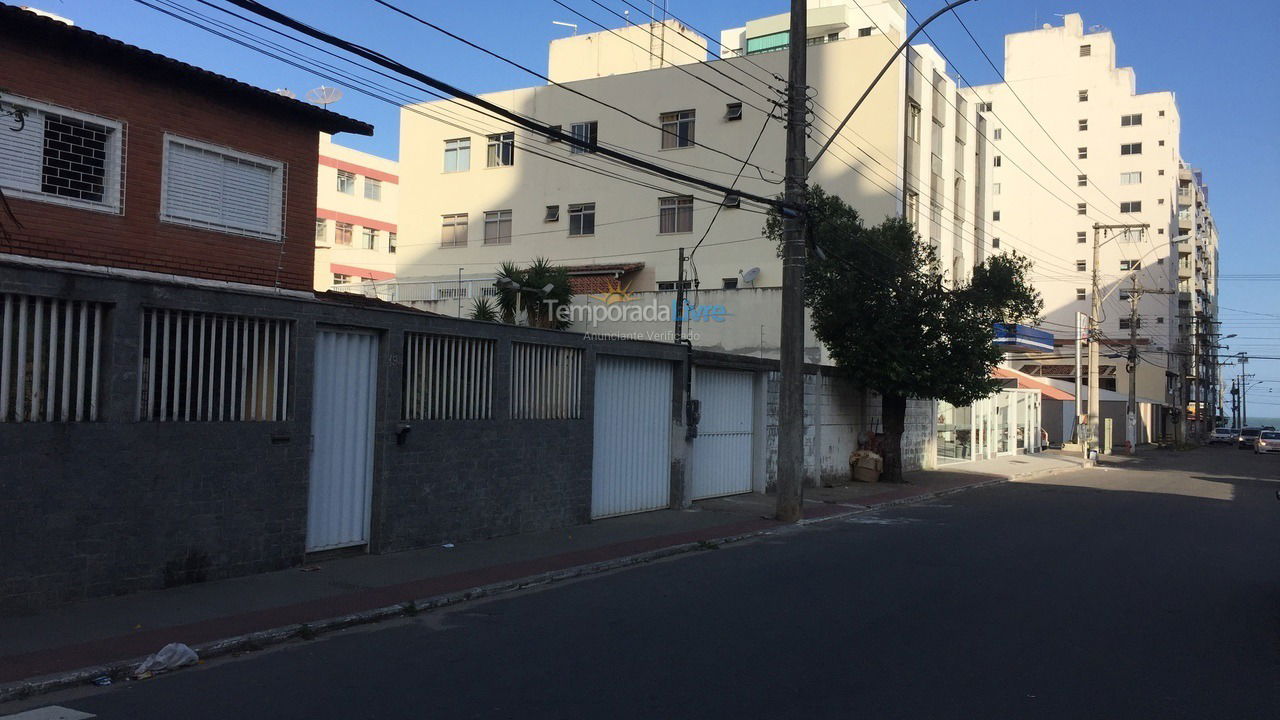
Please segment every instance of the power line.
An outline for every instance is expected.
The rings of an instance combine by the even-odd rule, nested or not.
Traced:
[[[518,125],[542,135],[588,149],[592,147],[589,143],[542,122],[525,118],[496,104],[402,64],[384,55],[310,26],[253,0],[226,0],[237,6],[305,34],[423,83],[442,93],[459,98],[497,114]],[[727,194],[730,189],[721,184],[705,180],[605,147],[596,145],[596,152],[624,162],[630,165],[655,172],[664,176]],[[742,197],[769,207],[782,207],[781,201],[741,191]]]
[[[385,0],[370,0],[392,11],[432,29],[453,39],[547,82],[570,93],[615,111],[637,122],[660,132],[665,132],[661,127],[615,105],[602,100],[557,81],[527,66],[469,40]],[[701,147],[739,162],[740,158],[704,143],[698,143]],[[765,170],[756,164],[757,169]]]

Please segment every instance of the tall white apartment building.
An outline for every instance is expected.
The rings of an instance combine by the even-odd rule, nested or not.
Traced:
[[[1130,296],[1133,286],[1150,292],[1139,294],[1137,392],[1140,400],[1167,408],[1156,434],[1173,434],[1190,400],[1186,382],[1195,365],[1194,334],[1214,318],[1217,241],[1200,184],[1181,161],[1179,114],[1172,91],[1137,93],[1134,69],[1117,66],[1116,44],[1111,32],[1097,27],[1086,30],[1079,14],[1068,14],[1061,25],[1006,36],[1004,83],[970,88],[967,96],[982,107],[989,134],[990,154],[985,171],[991,184],[989,218],[993,224],[991,247],[1019,249],[1035,260],[1035,284],[1046,300],[1044,327],[1066,342],[1057,358],[1026,358],[1014,364],[1021,370],[1047,377],[1072,380],[1075,368],[1070,359],[1077,312],[1090,312],[1095,224],[1148,224],[1146,232],[1100,231],[1099,274],[1103,300],[1100,330],[1105,342],[1099,384],[1105,389],[1128,391],[1126,359],[1106,356],[1127,353],[1131,337]]]
[[[397,286],[398,301],[427,304],[447,299],[431,309],[450,313],[488,290],[499,263],[545,257],[569,268],[578,293],[591,293],[614,281],[641,293],[673,291],[679,274],[677,249],[700,245],[688,270],[704,294],[753,291],[757,299],[776,293],[782,274],[775,244],[762,236],[765,217],[759,205],[645,173],[447,101],[404,107],[401,116],[401,175],[406,194],[416,199],[402,207]],[[788,24],[786,13],[756,20],[721,34],[721,58],[707,62],[706,39],[673,19],[552,41],[548,64],[553,84],[486,94],[485,99],[605,146],[760,196],[777,197],[782,190],[785,131],[779,94],[788,61]],[[976,105],[959,92],[939,53],[922,44],[897,60],[808,179],[854,206],[870,225],[905,212],[936,245],[945,268],[962,277],[985,252],[985,123]],[[897,0],[863,2],[812,0],[809,7],[808,71],[816,118],[808,148],[811,157],[905,37],[905,7]],[[751,306],[772,308],[748,318],[738,314],[718,329],[728,334],[739,328],[744,341],[711,344],[738,351],[776,346],[776,301]]]
[[[319,291],[334,289],[386,296],[385,284],[394,279],[398,236],[399,180],[397,162],[332,143],[330,135],[322,134],[319,145],[319,156],[315,250],[315,289]]]

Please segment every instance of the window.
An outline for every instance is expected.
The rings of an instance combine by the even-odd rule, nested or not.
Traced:
[[[326,239],[326,232],[327,224],[325,219],[321,218],[316,218],[316,232],[315,239],[316,243],[324,243]]]
[[[1165,140],[1158,140],[1158,146],[1160,147],[1164,147],[1165,145]]]
[[[998,155],[994,156],[993,163],[993,167],[1001,167],[1002,163],[1002,157]]]
[[[858,37],[869,37],[872,33],[873,27],[863,27],[858,30]]]
[[[441,247],[445,248],[460,247],[465,247],[467,242],[468,214],[448,214],[442,216]]]
[[[382,195],[382,185],[380,180],[366,177],[364,181],[364,198],[380,202]]]
[[[695,110],[682,110],[660,114],[662,133],[661,149],[667,149],[693,147],[694,141]]]
[[[1079,57],[1087,57],[1091,56],[1091,44],[1084,44],[1079,46]]]
[[[495,341],[484,339],[455,337],[405,332],[404,349],[404,375],[401,418],[405,420],[452,420],[485,419],[492,417],[492,390]]]
[[[660,233],[673,233],[692,232],[693,216],[693,196],[671,196],[660,198]]]
[[[762,36],[752,37],[747,38],[746,47],[746,55],[761,53],[786,50],[789,44],[789,31],[782,31]]]
[[[722,202],[722,207],[732,209],[741,207],[741,196],[736,193],[731,192],[726,194]]]
[[[366,249],[375,249],[377,240],[377,229],[367,228],[368,227],[362,229],[362,241],[361,248]]]
[[[993,140],[1002,140],[1002,128],[997,128],[993,130]]]
[[[505,167],[514,165],[514,132],[487,135],[487,167]]]
[[[1120,203],[1120,213],[1132,213],[1141,212],[1142,208],[1142,201],[1126,201]]]
[[[1087,203],[1077,203],[1077,214],[1082,215],[1087,215]]]
[[[1123,318],[1119,318],[1118,325],[1120,330],[1127,330],[1131,329],[1131,325],[1130,318],[1121,317]],[[1142,325],[1141,317],[1133,325],[1133,329],[1140,329]]]
[[[1078,159],[1088,159],[1088,151],[1087,147],[1078,147],[1077,152]]]
[[[483,245],[510,244],[512,233],[512,210],[500,210],[498,211],[488,211],[484,213],[484,228]]]
[[[1119,289],[1117,294],[1119,301],[1129,301],[1132,296],[1129,290],[1123,289]]]
[[[999,222],[1001,219],[1001,211],[993,211],[992,216],[992,222]]]
[[[284,164],[280,162],[173,136],[167,136],[161,204],[161,219],[169,222],[273,240],[281,239]]]
[[[1157,200],[1158,204],[1162,205],[1165,204],[1165,198],[1160,198]]]
[[[397,232],[388,232],[387,247],[388,254],[396,254],[397,236]]]
[[[1167,111],[1163,110],[1159,110],[1158,112],[1158,116],[1161,117],[1165,117]]]
[[[1082,174],[1077,176],[1077,186],[1084,187],[1088,185],[1087,175]]]
[[[544,222],[558,222],[560,206],[558,205],[547,205],[544,217]]]
[[[568,205],[569,225],[569,236],[588,236],[594,234],[595,222],[595,203],[582,203]]]
[[[989,102],[979,103],[979,110],[983,112],[992,112],[993,107],[993,103]]]
[[[353,227],[351,223],[335,222],[335,244],[348,246],[352,245],[353,235]]]
[[[1001,194],[1002,187],[1000,183],[992,183],[992,194],[997,195]]]
[[[905,212],[907,221],[913,225],[913,227],[918,227],[919,221],[919,195],[917,192],[908,190],[906,196],[906,203]]]
[[[0,345],[3,349],[3,372],[0,376],[0,423],[97,421],[99,394],[102,359],[107,357],[109,346],[103,343],[103,321],[108,309],[102,304],[25,295],[0,293],[0,313],[5,318],[0,327]],[[7,126],[0,131],[10,132]]]
[[[727,121],[736,121],[742,119],[742,103],[738,102],[726,104],[726,111],[724,119]]]
[[[991,246],[996,249],[1000,248],[1000,237],[994,237],[993,236]]]
[[[1156,324],[1164,324],[1165,319],[1163,316],[1160,316],[1156,317]]]
[[[1088,119],[1078,119],[1078,131],[1088,131]]]
[[[722,289],[738,289],[739,280],[736,276],[731,278],[722,278]]]
[[[1142,126],[1142,114],[1129,114],[1127,115],[1122,115],[1120,121],[1121,127]]]
[[[514,342],[511,345],[511,367],[520,371],[511,373],[510,392],[510,417],[514,419],[568,419],[581,417],[581,395],[580,388],[582,349]]]
[[[444,159],[444,173],[469,171],[470,161],[470,148],[471,142],[470,138],[445,140]]]
[[[289,368],[292,322],[260,317],[198,313],[144,307],[141,332],[138,420],[170,422],[249,421],[284,421],[287,417],[288,383],[294,375]]]
[[[1157,174],[1159,175],[1157,176],[1164,176],[1165,174],[1165,170],[1163,169],[1159,169]]]
[[[1087,295],[1086,294],[1086,289],[1082,288],[1076,288],[1076,300],[1081,301],[1086,300]]]
[[[1085,272],[1087,269],[1087,264],[1085,260],[1077,260],[1075,264],[1076,270],[1079,272]]]
[[[570,129],[570,134],[575,140],[586,144],[586,147],[575,144],[571,144],[570,152],[575,154],[596,152],[598,124],[597,120],[587,122],[580,122],[571,124]]]
[[[339,273],[332,273],[332,285],[344,285],[350,283],[350,275]]]
[[[1087,102],[1089,98],[1089,91],[1086,89],[1078,91],[1078,102]]]
[[[1120,260],[1120,271],[1132,271],[1140,269],[1141,265],[1141,260]]]
[[[1120,180],[1120,185],[1127,185],[1140,184],[1142,181],[1142,174],[1139,170],[1134,172],[1127,172],[1121,173]]]
[[[1122,144],[1120,150],[1120,155],[1137,155],[1142,153],[1142,143],[1130,143]]]
[[[354,194],[356,181],[356,175],[348,171],[337,170],[337,190],[342,193],[347,194]]]
[[[0,142],[0,186],[12,195],[37,200],[118,212],[121,206],[120,173],[122,153],[121,125],[106,119],[67,111],[25,100],[0,102],[0,110],[7,112],[22,111],[22,121],[6,120]]]
[[[1087,231],[1078,231],[1076,234],[1076,239],[1077,243],[1087,243]]]
[[[692,281],[686,280],[681,283],[674,281],[659,281],[657,284],[658,291],[664,291],[669,292],[677,290],[677,285],[683,285],[684,290],[688,290],[692,288]]]
[[[908,131],[908,137],[914,142],[919,143],[921,135],[921,106],[913,101],[909,106]]]

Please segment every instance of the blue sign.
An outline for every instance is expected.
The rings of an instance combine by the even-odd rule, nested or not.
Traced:
[[[1008,352],[1049,352],[1054,350],[1054,337],[1052,333],[1025,325],[1008,323],[994,323],[995,336],[993,342]]]

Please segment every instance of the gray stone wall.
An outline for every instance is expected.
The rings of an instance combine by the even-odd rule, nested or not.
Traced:
[[[0,423],[0,608],[12,610],[279,569],[300,563],[305,555],[315,333],[318,324],[374,330],[380,337],[370,551],[385,552],[572,525],[589,521],[595,352],[683,360],[684,350],[671,344],[593,340],[577,334],[459,320],[354,301],[340,302],[135,281],[100,275],[0,265],[0,292],[110,303],[103,352],[99,421],[75,423]],[[142,422],[137,420],[140,320],[144,306],[284,319],[292,322],[288,420],[281,422]],[[422,332],[492,338],[496,344],[492,419],[403,422],[401,415],[404,332]],[[510,344],[515,341],[572,346],[583,350],[581,416],[571,420],[512,420],[508,410]],[[397,430],[406,423],[411,428],[403,444],[397,444]]]

